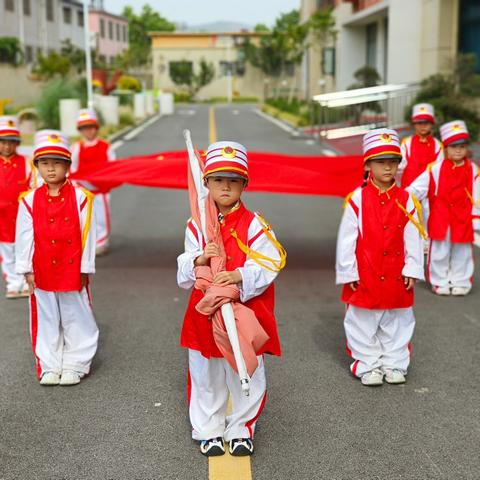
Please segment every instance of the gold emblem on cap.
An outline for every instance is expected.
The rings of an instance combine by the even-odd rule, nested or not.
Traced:
[[[15,126],[15,122],[12,120],[8,120],[7,124],[9,127],[13,127]]]
[[[426,111],[426,107],[423,106],[419,108],[420,113],[421,112],[425,112]]]
[[[236,151],[233,147],[229,146],[227,146],[223,148],[222,152],[222,156],[225,158],[229,158],[229,159],[237,157],[236,156]]]
[[[59,136],[55,134],[51,134],[50,136],[49,134],[48,140],[52,143],[59,143],[61,140]]]
[[[392,139],[391,135],[387,133],[383,133],[381,136],[381,140],[386,143],[390,143],[392,140]]]
[[[461,130],[461,126],[458,124],[454,124],[452,128],[454,131],[458,131]]]

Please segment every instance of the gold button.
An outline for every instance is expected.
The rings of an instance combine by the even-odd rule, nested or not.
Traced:
[[[65,200],[64,197],[61,197],[60,201],[61,200],[63,202]]]
[[[386,226],[385,224],[383,227],[384,230],[387,230],[388,228],[387,224]]]
[[[57,262],[54,258],[52,261],[52,264],[56,264]]]
[[[72,244],[72,240],[70,239],[68,239],[67,241],[67,245],[68,243],[69,245]]]
[[[381,205],[385,205],[385,201],[381,201],[381,203],[380,201]]]
[[[387,250],[386,252],[385,250],[383,253],[383,256],[387,256],[388,254]]]
[[[50,197],[48,200],[49,204],[50,203],[53,201]]]
[[[231,256],[227,256],[227,260],[230,261],[232,260],[232,257]]]
[[[398,256],[400,256],[401,252],[399,251],[397,251],[396,254]]]
[[[384,275],[383,277],[382,275],[380,278],[381,281],[384,281],[385,279]]]
[[[53,238],[51,241],[52,244],[55,244],[56,242]]]
[[[69,221],[69,217],[65,217],[64,219],[66,223],[67,222]]]
[[[73,264],[74,260],[73,262],[73,259],[70,259],[68,263],[71,264]]]
[[[50,223],[54,223],[54,218],[53,217],[49,219]]]

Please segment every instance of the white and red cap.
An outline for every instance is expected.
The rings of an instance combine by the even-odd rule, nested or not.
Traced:
[[[247,151],[245,147],[237,142],[227,141],[222,141],[211,144],[208,148],[206,156],[206,160],[204,173],[204,177],[211,175],[229,177],[240,177],[248,180],[248,166]]]
[[[0,116],[0,140],[8,140],[20,142],[21,138],[20,137],[20,132],[17,119],[13,116]]]
[[[375,158],[401,158],[402,156],[400,148],[400,143],[398,134],[394,129],[381,128],[370,131],[363,136],[363,154],[365,162]]]
[[[435,123],[434,108],[431,104],[425,103],[420,103],[413,106],[412,119],[411,117],[412,123],[421,122],[428,122]]]
[[[34,152],[33,159],[34,163],[43,158],[54,158],[70,162],[71,160],[71,152],[68,138],[61,132],[56,130],[41,130],[36,133],[34,140]]]
[[[442,142],[445,146],[466,143],[468,143],[470,136],[466,125],[464,121],[460,120],[455,120],[445,124],[440,127],[440,133]]]
[[[99,127],[99,122],[96,114],[94,110],[90,109],[81,109],[78,114],[77,121],[77,130],[83,127],[90,126]]]

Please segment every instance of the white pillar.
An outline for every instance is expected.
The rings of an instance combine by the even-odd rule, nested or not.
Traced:
[[[60,117],[60,128],[62,132],[68,136],[73,136],[78,135],[76,124],[78,113],[80,109],[80,99],[61,99],[59,103]]]
[[[146,115],[149,116],[153,115],[155,113],[154,102],[154,97],[152,92],[146,92],[144,93],[145,99],[145,107]]]
[[[145,118],[146,114],[145,109],[145,101],[144,94],[142,93],[137,93],[135,94],[134,95],[134,117],[137,119],[141,119]]]
[[[101,96],[99,102],[99,109],[102,115],[105,124],[108,125],[115,125],[115,126],[119,124],[119,97],[111,95],[113,96]]]

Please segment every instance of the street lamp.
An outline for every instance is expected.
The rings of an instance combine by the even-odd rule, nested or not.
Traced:
[[[87,104],[88,108],[93,109],[93,98],[92,75],[92,64],[90,44],[89,14],[88,11],[89,11],[88,0],[84,0],[83,3],[84,27],[84,35],[85,51],[86,67],[87,89],[87,97],[88,99]]]

